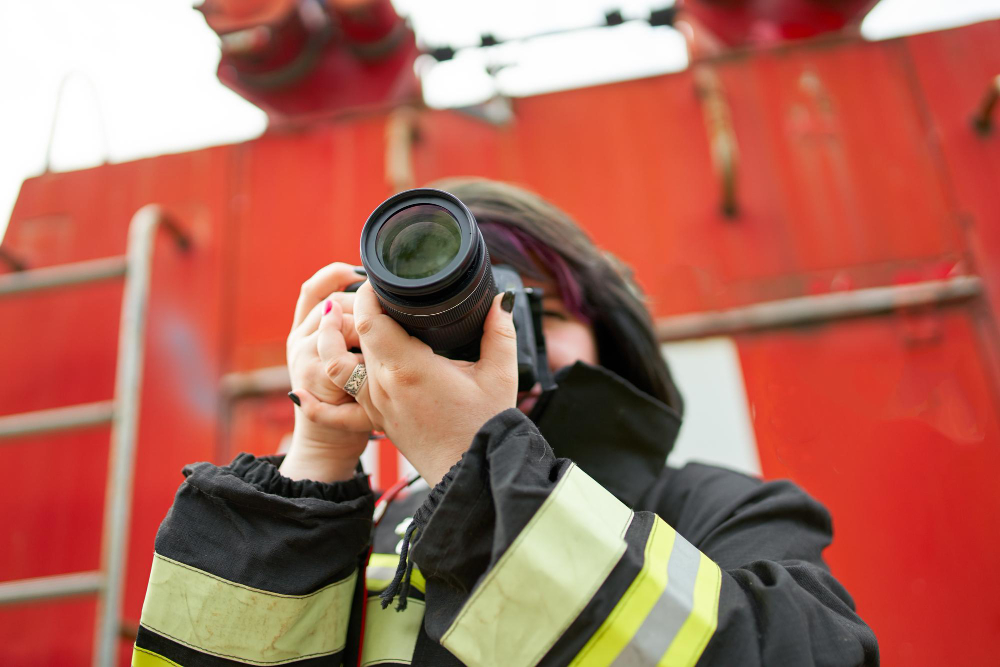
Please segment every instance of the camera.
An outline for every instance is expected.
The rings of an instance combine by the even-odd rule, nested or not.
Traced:
[[[539,381],[546,390],[553,386],[541,327],[542,313],[542,290],[525,287],[518,273],[507,266],[492,266],[485,242],[472,213],[458,197],[442,190],[419,188],[400,192],[379,205],[368,218],[361,233],[361,261],[385,313],[396,321],[411,335],[425,342],[437,353],[450,358],[473,361],[478,360],[484,320],[497,293],[511,289],[515,292],[513,316],[517,337],[518,391],[528,391]]]

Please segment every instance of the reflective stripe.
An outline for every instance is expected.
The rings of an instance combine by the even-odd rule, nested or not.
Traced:
[[[631,510],[576,466],[571,465],[530,521],[475,590],[440,642],[466,664],[504,665],[511,667],[537,664],[588,603],[625,551],[624,535],[633,516]]]
[[[665,522],[657,517],[646,544],[643,567],[606,619],[571,664],[583,666],[614,664],[619,667],[636,667],[654,664],[688,667],[696,663],[716,628],[721,580],[721,572],[716,564],[699,551]]]
[[[657,664],[684,667],[693,667],[700,657],[717,627],[721,584],[721,571],[717,564],[703,554],[700,554],[700,564],[694,588],[693,608],[670,647]]]
[[[155,553],[140,622],[147,629],[180,644],[213,655],[259,665],[274,665],[337,652],[345,646],[352,597],[357,579],[357,571],[341,581],[304,596],[284,595],[256,589],[232,582]]]
[[[395,554],[388,554],[372,553],[366,571],[366,586],[367,590],[375,592],[383,590],[387,588],[395,575],[400,557]],[[414,566],[411,572],[411,587],[421,592],[426,592],[426,585],[425,580],[418,567]]]
[[[672,527],[660,519],[656,518],[646,542],[643,566],[618,603],[570,665],[577,666],[602,666],[611,664],[632,639],[660,598],[667,585],[668,560],[674,543],[676,533]]]
[[[677,636],[680,629],[692,611],[695,586],[701,555],[699,551],[680,535],[676,535],[667,568],[667,586],[633,638],[614,662],[617,667],[631,667],[646,666],[656,663],[664,654]]]
[[[132,667],[181,667],[179,664],[156,653],[134,645],[131,663]]]
[[[380,598],[376,597],[368,598],[361,662],[362,667],[390,662],[410,664],[413,656],[417,639],[425,612],[425,602],[409,598],[405,609],[397,612],[393,606],[382,610]]]

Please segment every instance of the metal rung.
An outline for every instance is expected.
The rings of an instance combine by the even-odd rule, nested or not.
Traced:
[[[0,417],[0,440],[28,435],[68,430],[111,423],[114,415],[114,401],[102,401],[98,402],[10,415]]]
[[[0,605],[96,593],[101,589],[104,583],[104,577],[100,571],[83,572],[18,580],[0,583]]]
[[[267,367],[245,372],[232,372],[223,376],[220,382],[220,388],[223,394],[231,398],[239,398],[248,396],[287,392],[292,389],[287,366],[282,366]]]
[[[11,273],[0,276],[0,296],[92,282],[125,276],[127,269],[127,260],[125,256],[115,256]]]

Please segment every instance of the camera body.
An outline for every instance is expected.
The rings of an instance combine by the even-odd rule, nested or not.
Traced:
[[[516,295],[512,312],[517,338],[518,391],[528,391],[537,383],[541,383],[543,391],[555,386],[548,364],[544,335],[542,329],[542,290],[535,288],[525,288],[519,274],[511,268],[503,265],[494,265],[492,269],[494,282],[499,293],[512,289]]]
[[[478,359],[484,321],[496,294],[509,289],[515,292],[513,314],[517,340],[519,391],[527,391],[541,381],[544,390],[552,387],[541,323],[541,290],[526,288],[517,272],[507,266],[492,266],[488,250],[472,213],[456,196],[440,190],[421,188],[398,193],[379,205],[367,220],[361,234],[361,258],[372,286],[385,312],[414,336],[424,341],[438,353],[449,358],[474,361]]]

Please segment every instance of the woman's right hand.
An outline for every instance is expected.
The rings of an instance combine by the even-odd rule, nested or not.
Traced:
[[[324,351],[323,359],[339,359],[340,363],[361,363],[362,356],[348,351],[359,346],[353,319],[354,294],[341,291],[347,286],[364,279],[353,266],[343,263],[333,263],[319,270],[302,285],[286,347],[287,360],[293,393],[298,397],[300,405],[295,409],[295,424],[291,446],[280,468],[282,475],[290,478],[329,482],[352,478],[359,457],[366,447],[372,425],[361,406],[341,388],[333,384],[319,354],[320,345]]]

